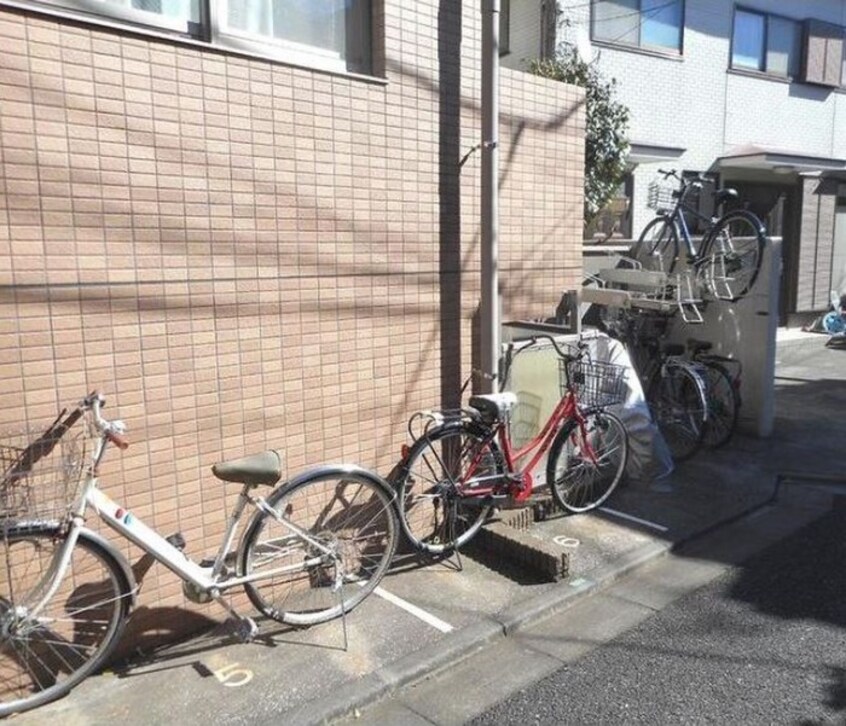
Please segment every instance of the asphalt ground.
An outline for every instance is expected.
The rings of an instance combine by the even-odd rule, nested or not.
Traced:
[[[41,724],[56,718],[64,724],[170,724],[176,719],[192,723],[318,723],[359,711],[488,645],[584,602],[588,604],[617,581],[678,547],[771,504],[780,475],[799,470],[833,478],[841,474],[842,443],[846,436],[843,351],[825,350],[820,343],[793,348],[779,362],[776,433],[767,441],[739,435],[727,449],[706,453],[678,467],[670,479],[671,492],[628,488],[608,502],[611,510],[575,517],[553,517],[532,527],[531,535],[559,544],[571,554],[571,576],[561,583],[546,582],[498,555],[464,554],[460,571],[454,561],[434,562],[400,557],[377,595],[372,596],[347,618],[348,646],[345,651],[341,621],[305,630],[290,630],[272,623],[262,623],[261,639],[251,644],[235,643],[224,625],[180,644],[156,650],[83,683],[65,699],[14,719],[19,724]],[[144,621],[155,624],[155,610],[144,613]],[[209,608],[196,611],[214,617],[218,612]],[[813,518],[824,513],[818,509],[805,514]]]
[[[484,713],[473,725],[596,723],[654,724],[658,723],[841,724],[846,720],[846,553],[846,508],[842,506],[739,566],[733,567],[706,587],[679,600],[644,622]]]

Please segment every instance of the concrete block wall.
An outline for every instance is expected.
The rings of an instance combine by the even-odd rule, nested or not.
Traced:
[[[273,447],[284,450],[287,474],[326,461],[351,461],[387,474],[399,456],[407,417],[416,409],[454,401],[471,365],[474,317],[479,297],[479,153],[459,169],[459,159],[480,141],[480,14],[478,2],[376,2],[376,64],[385,74],[373,79],[321,73],[193,44],[60,20],[47,14],[0,10],[0,428],[40,427],[90,389],[100,388],[109,399],[108,415],[128,422],[131,449],[110,454],[101,470],[106,490],[161,532],[183,531],[192,556],[201,557],[217,544],[234,491],[208,473],[213,462]],[[501,271],[505,319],[551,316],[562,292],[580,279],[584,115],[581,90],[507,71],[502,77],[501,176]],[[154,567],[147,576],[140,602],[160,617],[156,627],[184,628],[186,606],[177,577]],[[131,562],[141,553],[121,545]]]

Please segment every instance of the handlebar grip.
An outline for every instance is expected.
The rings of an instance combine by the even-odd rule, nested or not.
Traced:
[[[118,434],[111,432],[107,432],[105,435],[108,440],[122,450],[126,450],[129,446],[128,440],[124,437]]]

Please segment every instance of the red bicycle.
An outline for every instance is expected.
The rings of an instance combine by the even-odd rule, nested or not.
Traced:
[[[494,505],[529,506],[535,486],[534,472],[547,452],[546,480],[559,507],[570,512],[586,512],[599,506],[613,493],[623,476],[629,452],[625,426],[605,407],[623,402],[626,394],[625,367],[591,359],[584,343],[572,352],[565,352],[551,336],[537,335],[516,351],[515,356],[546,338],[558,353],[562,397],[540,432],[524,446],[515,449],[511,439],[511,415],[518,398],[512,393],[471,396],[468,409],[429,415],[429,424],[419,438],[406,450],[393,478],[397,487],[400,518],[405,534],[416,548],[432,554],[445,554],[467,543],[480,530]],[[510,361],[504,367],[503,380],[507,378]]]

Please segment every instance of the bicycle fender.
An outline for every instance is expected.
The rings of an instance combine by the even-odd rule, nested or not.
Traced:
[[[125,558],[109,541],[93,531],[83,527],[79,531],[79,537],[85,539],[104,550],[119,566],[129,587],[130,608],[135,607],[138,588],[135,576]],[[59,532],[61,525],[55,522],[32,521],[15,524],[3,531],[11,535],[33,533]]]

